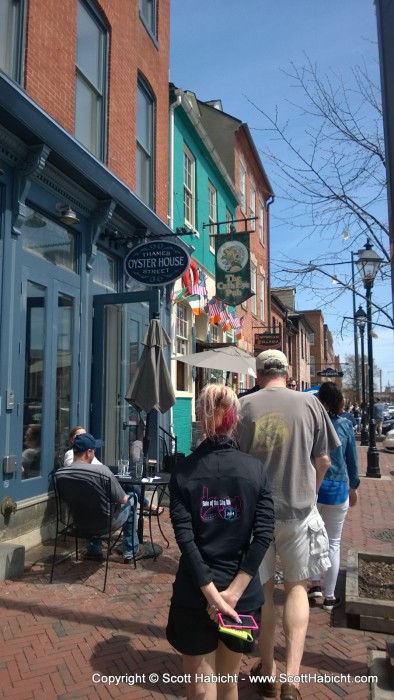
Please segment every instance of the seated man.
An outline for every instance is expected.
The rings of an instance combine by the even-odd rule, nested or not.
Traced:
[[[124,563],[133,563],[133,551],[135,559],[141,558],[143,554],[143,549],[139,547],[137,528],[136,503],[137,499],[133,496],[127,496],[116,478],[106,466],[100,463],[93,465],[93,459],[95,454],[96,442],[95,438],[89,433],[84,433],[75,436],[73,445],[74,461],[70,466],[63,468],[62,473],[73,471],[85,467],[83,471],[85,478],[89,481],[89,473],[101,474],[109,477],[111,485],[111,500],[114,505],[112,523],[114,530],[121,528],[123,533],[122,550]],[[92,536],[86,540],[86,548],[85,558],[98,560],[102,559],[102,545],[100,537]],[[91,481],[95,488],[101,488],[96,480]],[[103,488],[103,503],[105,503],[106,495]],[[88,464],[90,469],[85,469]]]
[[[82,426],[75,426],[70,430],[69,435],[69,449],[63,454],[61,458],[61,462],[60,466],[63,467],[69,466],[73,463],[74,459],[74,455],[73,448],[74,440],[77,435],[84,434],[88,431]],[[100,464],[99,460],[94,456],[91,464]]]

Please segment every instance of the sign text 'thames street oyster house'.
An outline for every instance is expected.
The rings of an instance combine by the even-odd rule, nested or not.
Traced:
[[[75,424],[84,426],[103,442],[97,457],[110,466],[128,453],[129,442],[136,438],[137,411],[124,399],[143,348],[141,342],[150,318],[158,315],[169,333],[172,282],[187,269],[189,258],[186,248],[163,221],[101,163],[27,98],[18,86],[2,76],[0,106],[0,196],[1,216],[0,261],[0,376],[1,392],[0,415],[0,506],[0,541],[31,546],[53,534],[54,514],[51,476],[68,444],[68,433]],[[169,415],[154,414],[151,423],[150,458],[160,458],[160,426],[169,430]]]

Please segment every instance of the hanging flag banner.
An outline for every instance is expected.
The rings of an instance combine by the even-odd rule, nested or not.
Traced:
[[[216,297],[230,305],[235,306],[240,304],[255,294],[251,291],[250,274],[250,260],[249,233],[232,233],[230,234],[222,234],[215,236],[215,263],[216,285]]]

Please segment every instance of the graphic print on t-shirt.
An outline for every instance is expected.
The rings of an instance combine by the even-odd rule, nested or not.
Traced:
[[[290,437],[290,429],[287,422],[280,413],[266,413],[256,420],[253,441],[253,447],[256,447],[264,453],[268,453],[278,448],[280,448],[287,443]]]
[[[203,490],[200,513],[202,520],[207,522],[217,520],[222,520],[233,521],[239,519],[242,513],[242,500],[240,496],[233,497],[227,496],[209,496],[208,491],[208,487],[204,485]]]

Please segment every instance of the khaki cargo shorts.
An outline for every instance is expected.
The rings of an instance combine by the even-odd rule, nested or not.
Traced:
[[[259,569],[260,579],[262,584],[274,577],[276,564],[276,557],[279,556],[281,568],[283,572],[284,580],[290,582],[301,581],[322,573],[330,567],[330,563],[328,555],[329,541],[323,520],[315,505],[308,516],[302,520],[277,521],[275,527],[274,538],[265,555]]]

